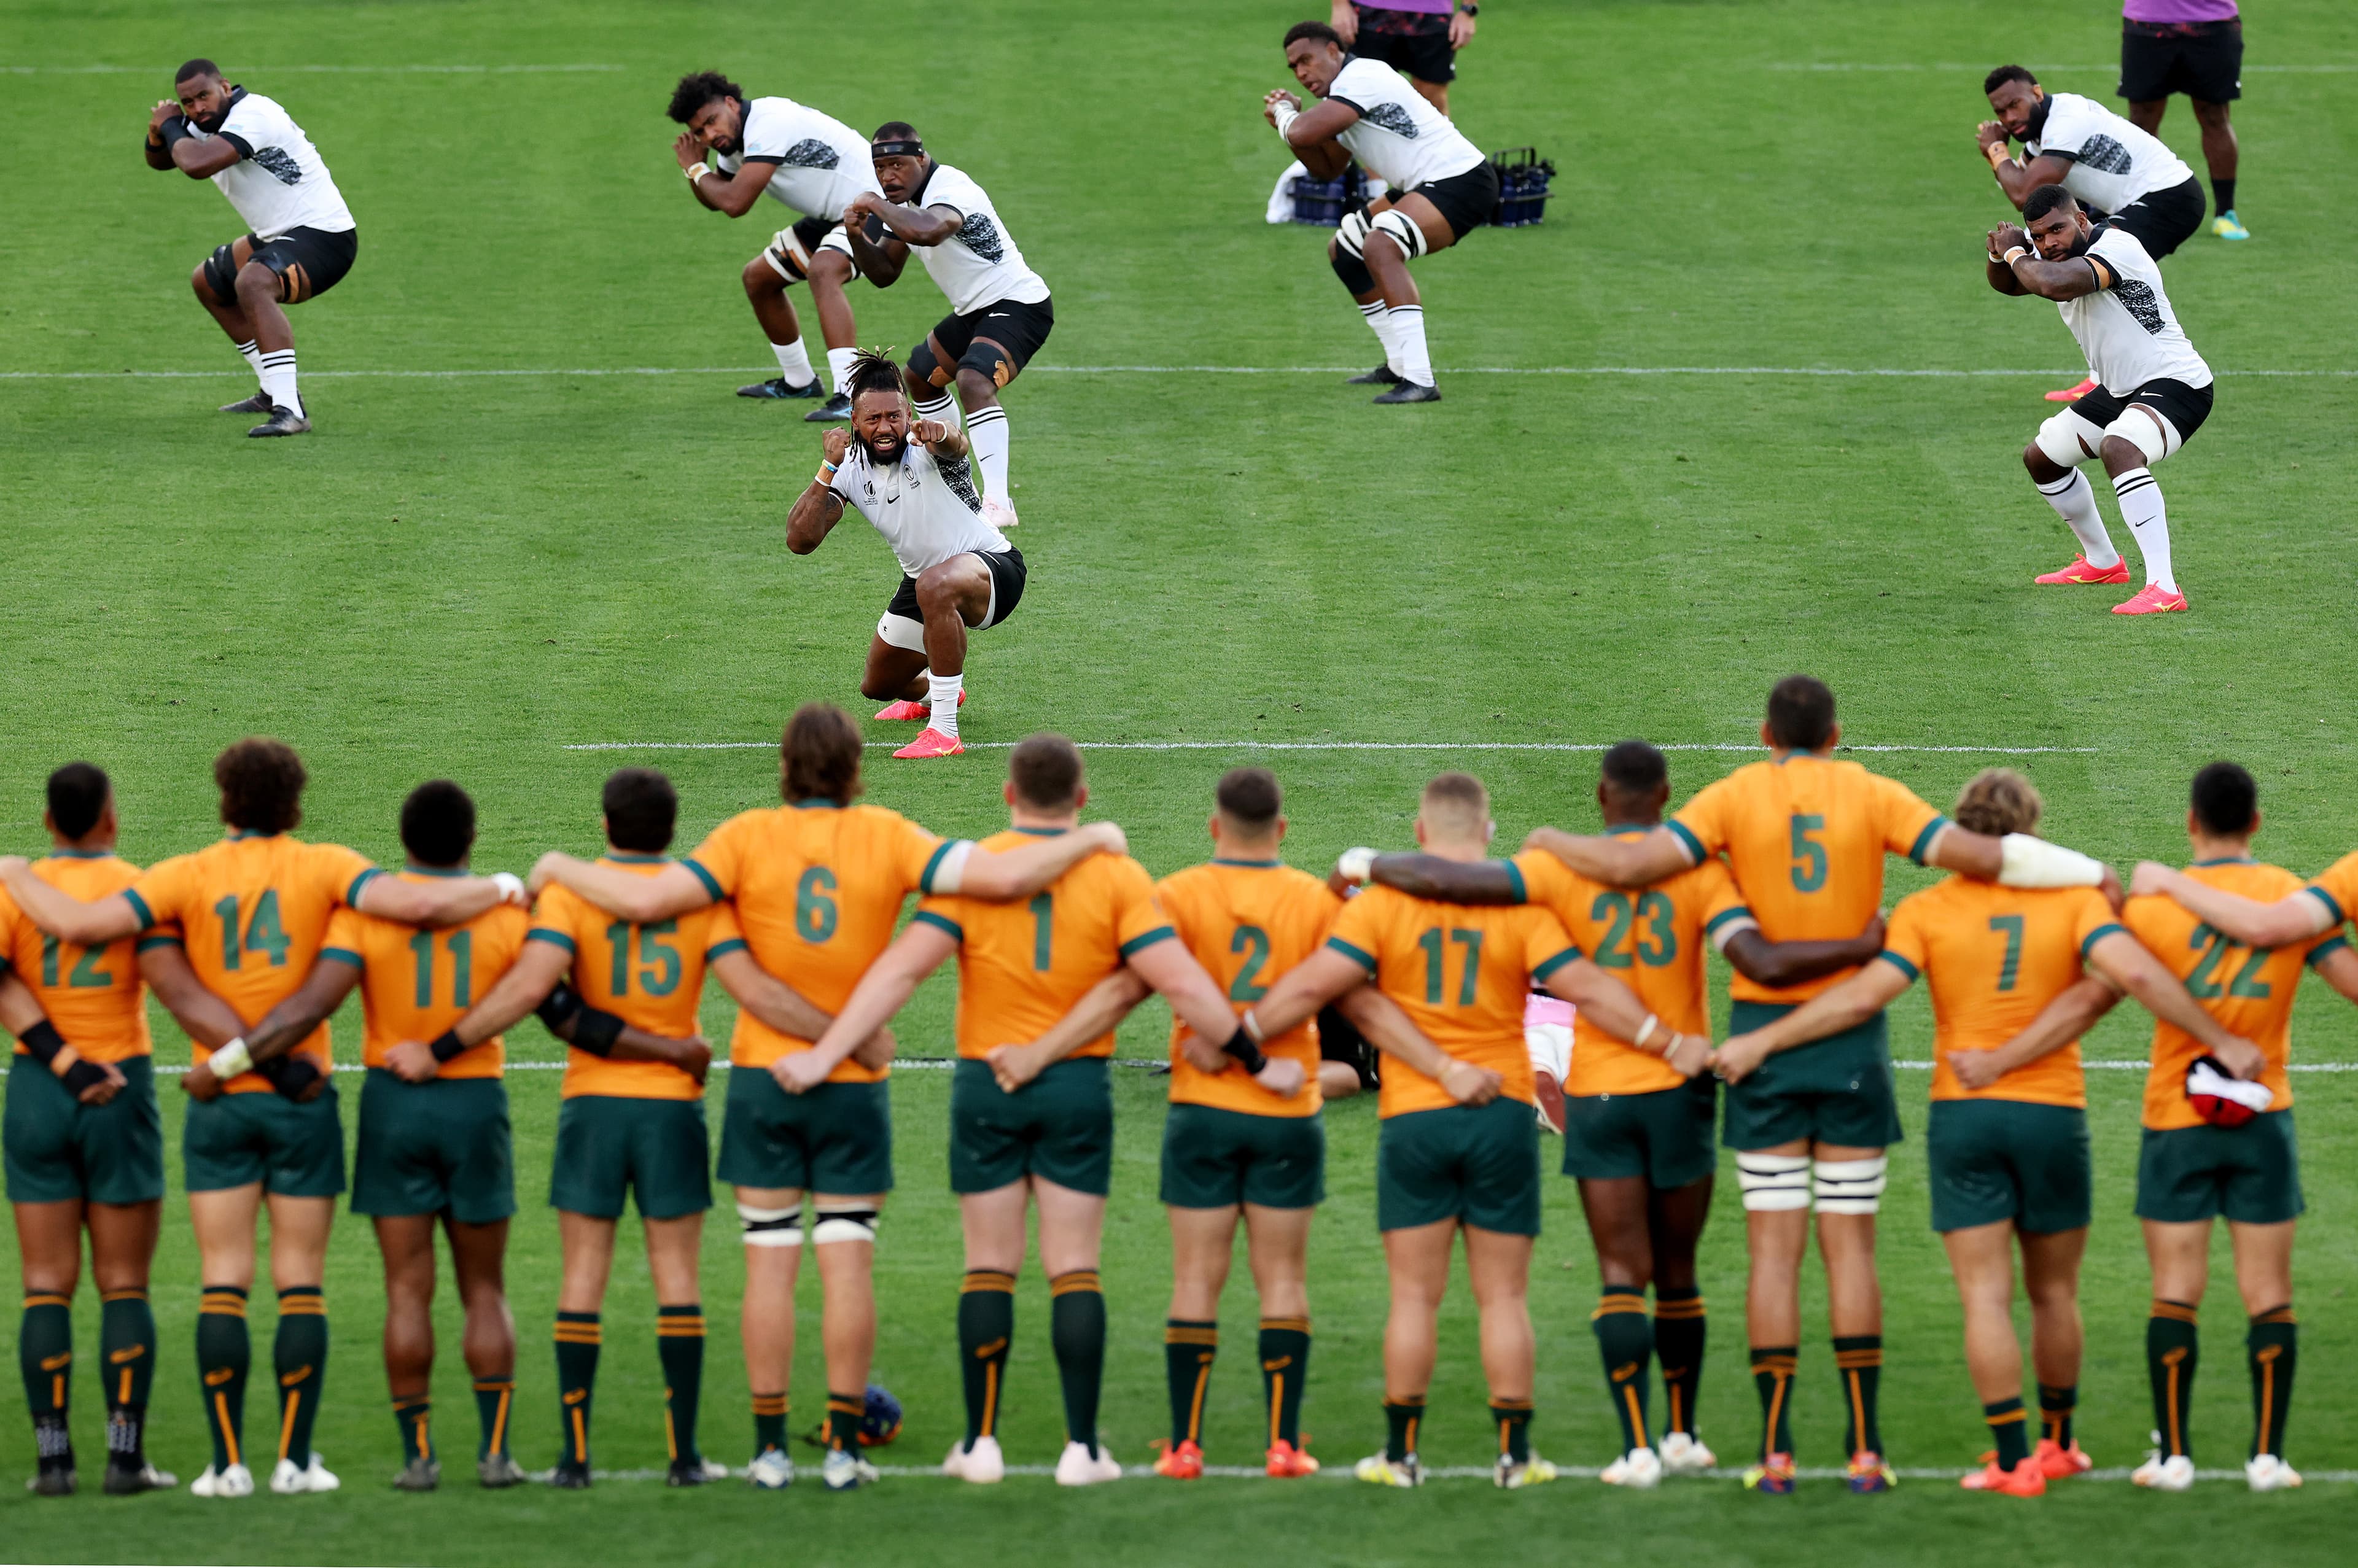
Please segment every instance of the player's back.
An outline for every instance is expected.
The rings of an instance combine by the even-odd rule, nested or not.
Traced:
[[[1343,903],[1324,881],[1276,860],[1221,860],[1181,871],[1159,883],[1156,890],[1165,914],[1182,939],[1240,1013],[1263,998],[1277,979],[1323,946]],[[1184,1027],[1174,1020],[1170,1099],[1262,1115],[1308,1116],[1319,1110],[1319,1044],[1314,1020],[1261,1042],[1266,1055],[1293,1057],[1305,1068],[1305,1090],[1290,1099],[1280,1098],[1238,1070],[1206,1075],[1186,1059],[1176,1045]]]
[[[1539,905],[1469,906],[1421,900],[1379,885],[1349,901],[1336,918],[1328,944],[1368,968],[1382,993],[1400,1005],[1424,1036],[1450,1055],[1500,1074],[1505,1097],[1531,1104],[1536,1091],[1522,1027],[1529,982],[1541,979],[1580,956],[1553,913]],[[1446,1108],[1455,1103],[1436,1081],[1412,1070],[1387,1068],[1380,1084],[1379,1116]]]
[[[925,892],[953,846],[896,813],[877,806],[815,801],[749,811],[725,823],[685,861],[718,897],[726,890],[741,937],[756,961],[829,1015],[840,1011],[863,974],[893,938],[902,907],[911,892]],[[731,1063],[740,1067],[767,1067],[783,1054],[809,1047],[813,1043],[773,1029],[746,1010],[740,1010],[731,1043]],[[848,1058],[830,1076],[836,1081],[875,1081],[887,1076]]]
[[[251,1026],[300,986],[310,971],[335,909],[356,903],[368,881],[384,873],[358,853],[341,846],[305,842],[287,835],[237,832],[200,850],[159,862],[124,892],[147,926],[176,921],[182,930],[189,962],[197,977]],[[329,1025],[324,1022],[293,1051],[310,1057],[324,1073],[330,1066]],[[273,1086],[257,1075],[246,1074],[228,1085],[233,1092],[268,1092]],[[211,1052],[199,1044],[194,1059],[202,1063]]]
[[[665,920],[640,924],[616,919],[560,885],[552,885],[539,895],[527,939],[552,942],[573,954],[573,986],[588,1005],[618,1015],[627,1025],[676,1039],[697,1034],[704,973],[711,950],[737,935],[733,915],[726,905],[715,904]],[[682,1069],[665,1062],[611,1060],[570,1047],[561,1095],[676,1099],[700,1098],[701,1087]],[[608,853],[596,863],[644,877],[670,863],[666,855]]]
[[[967,315],[987,304],[1005,300],[1036,304],[1050,298],[1048,287],[1028,265],[984,189],[961,170],[936,162],[912,206],[948,206],[961,214],[960,229],[940,244],[917,248],[917,253],[932,279],[948,299],[954,314]]]
[[[460,925],[438,929],[415,926],[343,908],[331,918],[320,956],[353,964],[361,969],[364,1025],[362,1061],[367,1067],[384,1067],[387,1049],[405,1041],[431,1042],[456,1024],[512,966],[523,946],[532,918],[512,903],[502,903]],[[437,1076],[446,1078],[497,1077],[504,1066],[503,1040],[496,1034],[438,1066]],[[397,874],[401,881],[424,881],[436,874],[410,870]]]
[[[1048,887],[1023,903],[993,903],[961,896],[928,897],[915,916],[951,934],[959,944],[959,995],[955,1030],[960,1056],[979,1059],[996,1045],[1030,1043],[1061,1020],[1087,991],[1120,968],[1130,953],[1175,934],[1156,899],[1151,877],[1129,856],[1097,854],[1076,863]],[[1003,853],[1048,830],[1017,828],[980,840],[981,850]],[[1110,1056],[1116,1039],[1111,1031],[1072,1053],[1076,1057]]]
[[[1794,752],[1745,766],[1700,791],[1669,822],[1697,861],[1724,849],[1746,905],[1769,941],[1837,940],[1856,936],[1880,907],[1886,853],[1902,853],[1920,862],[1947,819],[1901,784],[1847,761]],[[1768,987],[1738,973],[1730,983],[1735,1000],[1790,1004],[1815,996],[1856,971],[1845,969],[1785,988]]]
[[[32,991],[50,1022],[81,1055],[96,1062],[113,1062],[151,1054],[152,1046],[135,952],[154,945],[178,940],[174,935],[152,931],[89,948],[44,935],[0,892],[0,957]],[[32,875],[82,902],[96,902],[132,885],[141,870],[109,852],[60,850],[32,863]]]
[[[1964,1087],[1949,1061],[1952,1052],[1996,1050],[2027,1028],[2050,1002],[2080,979],[2089,946],[2122,929],[2103,896],[2093,888],[2018,889],[1953,876],[1900,901],[1890,918],[1884,958],[1927,980],[1935,1018],[1933,1100],[1985,1098],[2084,1108],[2085,1095],[2079,1042],[2073,1042],[1978,1090]]]
[[[850,201],[862,193],[880,193],[868,139],[841,122],[812,107],[781,96],[755,98],[747,104],[738,154],[712,160],[724,173],[733,174],[747,161],[768,163],[772,171],[764,193],[799,212],[837,223]]]
[[[2251,948],[2234,942],[2167,897],[2131,898],[2122,911],[2123,924],[2181,980],[2190,995],[2225,1029],[2260,1047],[2266,1063],[2259,1081],[2272,1091],[2271,1110],[2286,1110],[2293,1102],[2288,1076],[2289,1020],[2302,968],[2345,944],[2338,931],[2275,948]],[[2142,1117],[2145,1127],[2160,1130],[2200,1125],[2202,1119],[2184,1094],[2185,1074],[2205,1047],[2175,1025],[2157,1020]],[[2303,887],[2302,880],[2282,868],[2244,859],[2198,862],[2185,869],[2192,880],[2263,903],[2272,903]]]
[[[1628,985],[1665,1029],[1703,1035],[1711,1033],[1704,955],[1712,930],[1747,914],[1726,865],[1714,858],[1643,890],[1617,889],[1579,875],[1546,851],[1527,851],[1510,862],[1523,879],[1528,902],[1551,909],[1589,959]],[[1566,1094],[1576,1096],[1645,1093],[1681,1087],[1689,1080],[1653,1054],[1604,1033],[1583,1014],[1576,1014]]]

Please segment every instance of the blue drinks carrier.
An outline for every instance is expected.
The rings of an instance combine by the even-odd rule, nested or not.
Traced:
[[[1499,178],[1499,203],[1490,221],[1497,227],[1533,226],[1542,222],[1555,166],[1539,157],[1534,147],[1528,146],[1494,153],[1490,160]]]
[[[1340,178],[1322,182],[1306,174],[1295,176],[1292,183],[1293,223],[1336,228],[1347,212],[1364,207],[1372,197],[1380,193],[1380,187],[1355,164],[1348,165]]]

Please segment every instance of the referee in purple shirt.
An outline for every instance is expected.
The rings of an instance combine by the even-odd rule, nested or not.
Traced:
[[[2239,241],[2251,237],[2234,210],[2239,146],[2230,119],[2230,102],[2239,98],[2243,42],[2237,0],[2125,0],[2119,95],[2128,101],[2128,118],[2139,128],[2157,135],[2171,93],[2184,92],[2190,99],[2201,128],[2201,145],[2215,196],[2212,233],[2223,239]]]
[[[1441,114],[1448,114],[1448,84],[1455,78],[1454,57],[1475,35],[1479,6],[1476,0],[1334,0],[1330,23],[1347,50],[1388,65],[1407,77],[1417,91]]]

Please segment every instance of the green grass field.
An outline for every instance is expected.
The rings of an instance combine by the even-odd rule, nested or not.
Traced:
[[[1203,854],[1210,783],[1225,765],[1271,763],[1291,791],[1294,860],[1406,844],[1416,786],[1444,764],[1490,783],[1503,839],[1594,822],[1591,754],[1565,749],[1643,734],[1673,752],[1681,795],[1745,761],[1764,692],[1805,667],[1832,681],[1854,743],[1913,749],[1865,758],[1941,804],[1997,758],[2018,758],[2047,793],[2052,836],[2124,863],[2180,855],[2184,781],[2232,755],[2260,775],[2269,826],[2260,848],[2307,874],[2351,845],[2349,211],[2358,202],[2358,15],[2329,0],[2285,0],[2252,22],[2240,208],[2257,237],[2166,263],[2180,317],[2221,375],[2217,412],[2162,472],[2191,615],[2122,623],[2105,594],[2033,591],[2069,542],[2016,459],[2074,347],[2047,305],[1993,295],[1979,240],[2005,213],[1970,137],[1981,71],[2020,58],[2054,87],[2112,100],[2115,12],[2101,3],[1499,5],[1461,61],[1457,121],[1487,147],[1535,144],[1562,168],[1549,219],[1419,264],[1445,406],[1376,409],[1334,369],[1376,351],[1325,268],[1319,233],[1260,221],[1283,155],[1257,115],[1280,36],[1324,6],[1012,0],[959,14],[372,3],[207,14],[148,0],[11,0],[0,126],[0,502],[8,551],[0,849],[41,847],[39,779],[86,755],[112,773],[142,863],[217,831],[207,767],[254,731],[296,742],[315,780],[304,831],[397,855],[394,812],[418,780],[454,776],[482,811],[479,865],[593,848],[597,784],[625,761],[670,769],[686,797],[682,841],[775,796],[763,746],[797,702],[854,702],[869,628],[893,584],[882,542],[856,524],[809,559],[783,550],[783,520],[818,447],[785,408],[739,401],[736,384],[770,372],[736,275],[773,211],[734,226],[693,206],[668,155],[670,83],[713,65],[861,125],[913,122],[989,189],[1057,301],[1058,326],[1007,400],[1032,568],[1022,613],[980,639],[969,670],[968,744],[1052,727],[1091,751],[1092,812],[1120,820],[1159,875]],[[1594,1562],[2158,1561],[2263,1541],[2278,1561],[2342,1561],[2358,1467],[2358,1094],[2347,1076],[2299,1077],[2310,1227],[2299,1303],[2307,1323],[2291,1451],[2306,1491],[2257,1498],[2223,1483],[2158,1498],[2116,1481],[2066,1486],[2028,1511],[1925,1477],[1868,1499],[1819,1481],[1789,1502],[1693,1482],[1624,1497],[1578,1478],[1517,1498],[1466,1479],[1409,1499],[1325,1480],[1141,1482],[1071,1494],[896,1476],[851,1498],[614,1480],[584,1496],[385,1489],[399,1458],[385,1414],[375,1248],[341,1225],[327,1281],[336,1354],[319,1439],[345,1489],[212,1510],[186,1497],[0,1500],[0,1555],[19,1561],[1429,1561],[1575,1549]],[[312,436],[260,444],[213,410],[245,377],[185,276],[239,230],[214,193],[146,170],[134,141],[174,65],[209,53],[308,128],[359,215],[359,266],[333,294],[294,313]],[[884,1226],[880,1375],[908,1405],[889,1459],[929,1465],[957,1433],[946,1074],[896,1079],[901,1184]],[[1314,1239],[1318,1341],[1305,1424],[1336,1470],[1382,1440],[1372,1105],[1330,1111],[1330,1199]],[[1920,1143],[1896,1157],[1884,1262],[1890,1361],[1884,1424],[1896,1464],[1952,1473],[1980,1451],[1956,1306],[1925,1212]],[[2091,1073],[2099,1187],[2086,1289],[2085,1444],[2104,1466],[2133,1463],[2149,1421],[2141,1346],[2147,1282],[2129,1209],[2138,1075]],[[1118,1074],[1123,1113],[1105,1269],[1115,1336],[1103,1433],[1126,1462],[1163,1431],[1159,1081]],[[1597,1279],[1569,1183],[1552,1179],[1535,1304],[1541,1450],[1569,1465],[1610,1454],[1587,1314]],[[510,1289],[520,1323],[519,1457],[554,1456],[555,1225],[541,1206],[557,1075],[513,1078],[522,1197]],[[625,1253],[607,1310],[600,1464],[639,1471],[663,1452],[644,1261]],[[154,1449],[185,1481],[205,1464],[189,1354],[198,1282],[173,1153]],[[1704,1425],[1725,1460],[1757,1432],[1743,1357],[1741,1214],[1724,1201],[1704,1254],[1715,1314]],[[874,753],[871,795],[947,834],[1000,823],[998,751],[920,768]],[[739,1249],[713,1226],[705,1282],[712,1326],[703,1438],[741,1464],[750,1437],[735,1334]],[[1060,1439],[1044,1289],[1025,1279],[1004,1429],[1011,1462],[1046,1463]],[[2206,1465],[2241,1459],[2249,1429],[2240,1313],[2223,1271],[2192,1430]],[[1486,1458],[1470,1303],[1453,1301],[1425,1449],[1431,1462]],[[1209,1425],[1215,1462],[1257,1453],[1249,1288],[1231,1292]],[[1807,1307],[1798,1435],[1806,1464],[1835,1462],[1838,1411],[1821,1302]],[[924,276],[854,292],[864,341],[907,348],[943,310]],[[2299,1060],[2358,1067],[2358,1020],[2313,987],[2296,1021]],[[455,1457],[471,1433],[454,1314],[444,1311],[439,1434]],[[947,1054],[951,988],[931,983],[902,1019],[904,1052]],[[797,1368],[795,1425],[818,1419],[816,1297]],[[74,1428],[93,1483],[101,1400],[85,1355]],[[2127,1014],[2093,1037],[2096,1057],[2134,1061],[2145,1037]],[[0,1470],[31,1467],[22,1415],[0,1416]],[[1912,994],[1894,1044],[1929,1054],[1929,1012]],[[1124,1052],[1157,1054],[1159,1007],[1125,1031]],[[2166,138],[2201,167],[2183,104]],[[535,1024],[514,1037],[520,1057],[556,1055]]]

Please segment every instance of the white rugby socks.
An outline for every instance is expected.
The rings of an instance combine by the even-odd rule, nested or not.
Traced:
[[[236,351],[243,358],[260,381],[262,373],[262,358],[255,341],[250,340],[234,344]]]
[[[1390,319],[1390,308],[1379,298],[1374,302],[1357,306],[1384,350],[1386,366],[1400,374],[1400,357],[1396,331]]]
[[[297,354],[291,349],[260,355],[258,368],[262,387],[275,406],[287,408],[298,417],[306,416],[297,388]]]
[[[927,678],[929,687],[930,716],[928,727],[951,739],[957,738],[957,715],[962,686],[962,675],[941,676],[928,673]]]
[[[847,385],[852,364],[858,351],[855,348],[828,348],[826,351],[831,391],[841,393]]]
[[[801,340],[797,339],[790,343],[772,345],[779,365],[782,378],[789,386],[799,387],[809,384],[816,374]]]
[[[1399,359],[1394,370],[1406,381],[1421,386],[1433,386],[1434,379],[1425,341],[1424,313],[1422,306],[1404,306],[1390,308],[1389,319],[1390,328],[1397,341]]]
[[[2140,467],[2114,477],[2112,481],[2125,519],[2133,533],[2143,557],[2148,582],[2174,594],[2179,591],[2172,568],[2171,551],[2163,494],[2148,468]]]
[[[929,399],[914,402],[914,411],[917,418],[936,421],[955,429],[960,427],[959,411],[955,398],[946,391],[940,391]]]
[[[2039,484],[2037,488],[2076,536],[2089,566],[2107,569],[2120,560],[2100,515],[2092,485],[2082,470],[2074,467],[2063,480],[2051,484]]]
[[[995,405],[972,412],[967,419],[967,434],[982,477],[984,496],[1010,506],[1007,474],[1010,440],[1007,417],[1003,407]]]

